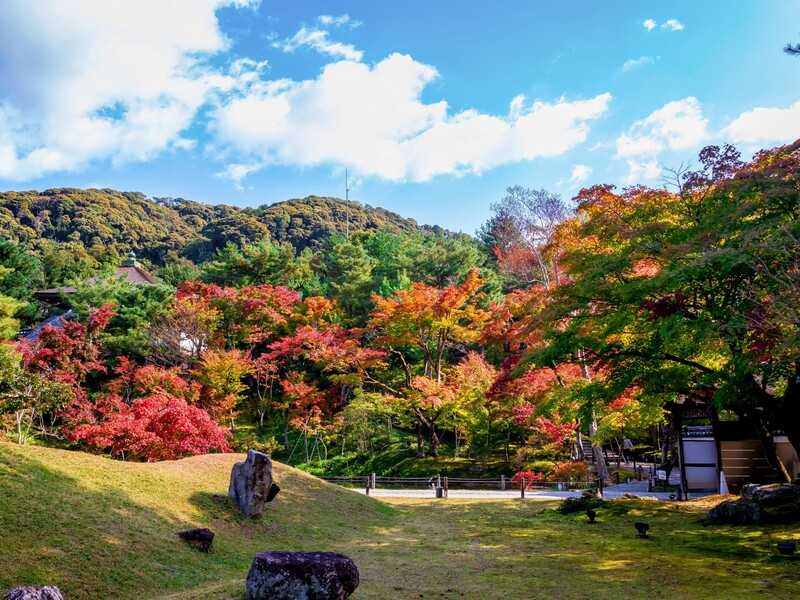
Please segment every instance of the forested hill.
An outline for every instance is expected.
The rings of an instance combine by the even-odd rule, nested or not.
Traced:
[[[314,246],[332,233],[346,234],[347,230],[351,232],[379,229],[396,232],[401,231],[413,231],[419,229],[429,229],[438,230],[439,227],[419,226],[415,220],[406,218],[382,208],[345,201],[337,198],[311,196],[301,199],[293,199],[258,208],[252,211],[259,221],[266,224],[273,239],[280,241],[287,241],[299,249],[309,246]]]
[[[207,259],[228,242],[243,245],[268,238],[277,241],[288,241],[298,249],[315,246],[332,234],[367,230],[410,231],[429,228],[389,211],[335,198],[311,196],[255,208],[241,208],[225,205],[211,205],[183,199],[161,198],[151,199],[140,193],[100,189],[61,188],[42,191],[0,192],[0,236],[33,247],[50,242],[71,243],[89,251],[95,256],[123,256],[131,251],[155,265],[161,265],[171,256],[183,256],[197,262]]]

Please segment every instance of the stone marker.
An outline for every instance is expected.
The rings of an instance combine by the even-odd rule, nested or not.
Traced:
[[[209,528],[196,528],[178,532],[177,536],[188,543],[195,548],[201,551],[208,553],[210,550],[215,535]]]
[[[37,587],[31,586],[23,586],[12,589],[4,596],[4,600],[65,600],[58,587],[52,586]]]
[[[242,513],[250,517],[261,516],[265,503],[272,500],[279,490],[277,484],[273,486],[271,458],[267,455],[252,449],[248,451],[246,461],[235,464],[232,469],[228,496],[235,501]]]
[[[770,484],[766,485],[748,484],[742,488],[740,499],[723,501],[708,512],[706,522],[714,524],[787,523],[800,521],[800,485],[792,484]]]
[[[359,572],[354,562],[348,557],[341,554],[328,552],[263,552],[255,556],[246,580],[246,600],[344,600],[352,594],[359,584]]]

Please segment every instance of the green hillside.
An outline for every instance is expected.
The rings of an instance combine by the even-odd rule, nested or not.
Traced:
[[[4,541],[0,549],[0,590],[25,582],[48,582],[58,585],[68,598],[153,598],[173,592],[186,592],[185,597],[227,597],[241,588],[253,554],[266,549],[333,549],[355,550],[356,541],[372,536],[394,512],[390,507],[356,493],[333,486],[290,467],[275,463],[275,475],[283,490],[269,508],[267,516],[260,523],[239,517],[225,499],[231,466],[244,456],[231,454],[199,456],[183,460],[146,464],[115,461],[93,455],[38,447],[19,447],[0,442],[0,515]],[[216,533],[213,552],[207,556],[189,548],[174,536],[176,531],[196,526],[210,526]]]
[[[268,226],[273,239],[292,243],[295,248],[314,247],[333,233],[343,234],[347,232],[370,231],[379,229],[390,232],[411,231],[420,229],[415,220],[405,218],[382,208],[359,204],[355,202],[346,202],[337,198],[310,196],[305,198],[288,200],[253,210],[259,220]]]
[[[283,489],[261,522],[242,519],[225,499],[230,468],[242,455],[210,455],[159,463],[122,462],[78,452],[0,442],[0,591],[22,583],[57,584],[69,599],[242,599],[244,578],[254,553],[265,550],[327,550],[343,552],[355,558],[362,578],[355,599],[481,598],[496,599],[564,598],[796,598],[800,593],[795,561],[775,556],[775,541],[800,538],[799,526],[703,527],[697,522],[707,504],[624,501],[599,510],[598,525],[586,526],[584,514],[564,515],[546,509],[552,502],[395,500],[387,504],[326,483],[294,469],[276,463],[276,476]],[[217,534],[211,554],[194,551],[175,538],[175,531],[194,526],[209,526]],[[638,540],[632,526],[637,519],[651,523],[651,539]]]
[[[397,232],[421,229],[413,219],[407,219],[389,211],[335,198],[310,196],[255,208],[239,208],[222,204],[210,205],[183,199],[149,198],[139,192],[124,192],[108,189],[57,188],[43,191],[0,192],[0,238],[10,239],[35,248],[44,241],[79,244],[97,258],[123,256],[131,251],[155,265],[162,265],[169,257],[182,255],[196,261],[210,257],[216,249],[231,241],[239,246],[269,238],[280,242],[289,241],[298,249],[315,246],[334,233],[367,231],[379,229]]]

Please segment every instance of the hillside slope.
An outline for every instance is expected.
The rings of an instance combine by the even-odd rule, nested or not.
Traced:
[[[343,236],[346,232],[370,231],[380,229],[393,232],[417,230],[421,228],[415,220],[402,217],[385,209],[342,200],[338,198],[310,196],[302,199],[292,199],[253,210],[259,220],[268,226],[273,239],[290,242],[296,248],[313,247],[335,232]]]
[[[210,455],[153,464],[121,462],[87,454],[40,447],[18,447],[0,441],[0,520],[4,540],[0,547],[0,591],[22,583],[51,583],[59,586],[68,598],[152,598],[180,591],[180,597],[228,597],[241,588],[253,554],[267,549],[354,551],[359,542],[370,537],[370,532],[394,519],[392,508],[357,493],[333,486],[297,470],[275,463],[275,473],[282,490],[261,522],[241,518],[225,499],[231,466],[244,455]],[[173,536],[177,530],[206,525],[217,533],[213,552],[208,556],[191,549]]]
[[[101,189],[56,188],[43,191],[0,192],[0,236],[35,247],[39,241],[78,242],[95,254],[114,254],[122,256],[132,251],[156,265],[163,264],[170,255],[183,255],[195,260],[204,260],[229,241],[239,245],[267,239],[290,242],[298,249],[317,245],[331,234],[381,229],[392,231],[429,229],[389,211],[336,198],[309,196],[254,208],[240,208],[222,204],[211,205],[178,198],[149,198],[140,193]]]

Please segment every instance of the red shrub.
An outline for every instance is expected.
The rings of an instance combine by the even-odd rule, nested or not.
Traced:
[[[542,473],[528,470],[526,471],[518,471],[512,478],[512,484],[516,487],[520,487],[524,484],[526,489],[530,489],[535,481],[539,481],[544,479],[544,474]]]
[[[101,398],[92,406],[86,407],[81,415],[86,422],[71,429],[68,436],[74,441],[82,441],[96,448],[109,451],[116,456],[141,458],[148,461],[166,460],[216,451],[223,452],[231,451],[227,443],[228,432],[215,423],[208,414],[200,408],[187,404],[185,400],[161,391],[135,400],[129,407],[118,395],[110,394]]]

